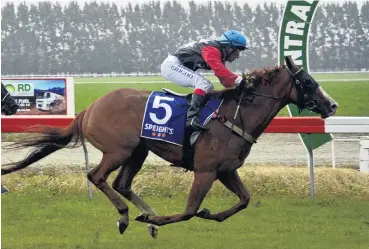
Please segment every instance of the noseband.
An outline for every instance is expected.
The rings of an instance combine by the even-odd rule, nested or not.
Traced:
[[[302,82],[298,79],[298,75],[303,69],[301,68],[297,71],[294,73],[287,67],[285,67],[287,71],[292,77],[293,78],[297,93],[297,105],[299,109],[299,113],[300,112],[305,108],[309,110],[313,110],[314,108],[318,108],[318,102],[313,96],[306,93],[307,92],[304,88],[308,87],[303,84],[300,83]],[[317,85],[313,91],[314,93],[317,88]]]

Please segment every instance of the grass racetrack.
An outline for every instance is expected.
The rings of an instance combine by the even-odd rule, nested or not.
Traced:
[[[123,235],[119,234],[116,223],[119,216],[116,210],[104,195],[93,187],[93,197],[90,201],[87,194],[86,179],[83,171],[71,172],[61,169],[39,172],[28,170],[3,177],[7,187],[11,189],[10,193],[2,194],[2,248],[119,248],[258,248],[307,248],[367,249],[369,244],[369,176],[351,169],[340,169],[320,168],[316,169],[316,198],[313,202],[309,196],[309,182],[308,169],[304,167],[271,167],[259,166],[240,169],[240,176],[251,193],[251,201],[248,208],[221,223],[194,218],[188,221],[167,225],[159,228],[159,234],[156,240],[152,239],[146,230],[146,224],[133,220],[141,212],[128,202],[130,210],[130,225]],[[180,170],[151,165],[146,165],[135,179],[133,189],[161,215],[168,215],[182,212],[186,206],[187,194],[193,178],[191,173],[184,173]],[[217,181],[200,208],[208,208],[213,212],[222,211],[237,203],[238,199],[222,186]],[[110,184],[116,175],[115,171],[108,180]]]

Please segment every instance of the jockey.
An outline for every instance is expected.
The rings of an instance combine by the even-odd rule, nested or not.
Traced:
[[[164,78],[181,86],[194,88],[191,105],[187,113],[186,127],[189,127],[195,130],[207,130],[208,128],[202,125],[199,120],[199,114],[200,110],[205,104],[206,99],[205,97],[208,92],[214,89],[213,84],[199,73],[195,72],[199,69],[208,70],[212,70],[223,86],[227,88],[235,87],[241,84],[244,85],[242,78],[225,67],[225,62],[232,62],[238,58],[241,51],[248,49],[246,38],[241,32],[234,30],[228,30],[221,35],[218,39],[212,40],[203,40],[186,44],[178,48],[174,55],[168,54],[168,56],[163,62],[161,66],[161,73]]]

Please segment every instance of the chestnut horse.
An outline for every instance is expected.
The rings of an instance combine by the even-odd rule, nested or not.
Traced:
[[[79,146],[86,139],[103,153],[101,162],[87,174],[89,180],[106,195],[116,208],[120,216],[117,224],[121,235],[129,224],[128,207],[119,194],[123,196],[141,210],[142,214],[136,217],[137,221],[148,223],[149,231],[154,238],[157,234],[159,226],[188,220],[195,216],[201,218],[221,222],[248,206],[251,197],[241,181],[237,171],[243,164],[253,144],[280,110],[288,104],[294,103],[301,109],[305,108],[320,114],[323,119],[334,115],[338,106],[320,87],[310,74],[295,65],[290,57],[285,57],[285,65],[251,71],[248,76],[254,79],[243,89],[227,89],[209,93],[223,99],[217,118],[211,119],[207,125],[210,129],[200,134],[194,146],[193,170],[194,178],[185,209],[183,213],[166,216],[157,215],[153,208],[136,195],[131,188],[132,181],[141,168],[150,150],[163,159],[176,165],[182,165],[182,146],[140,137],[146,102],[150,94],[149,91],[130,89],[116,89],[104,95],[76,116],[75,120],[66,129],[43,127],[41,136],[36,140],[29,140],[16,143],[14,148],[36,146],[35,150],[22,161],[6,165],[12,167],[2,168],[2,175],[21,169],[62,148]],[[218,180],[239,197],[239,203],[222,212],[213,213],[207,209],[198,210],[202,202],[215,180]],[[111,187],[106,182],[109,175],[120,167],[120,171]]]

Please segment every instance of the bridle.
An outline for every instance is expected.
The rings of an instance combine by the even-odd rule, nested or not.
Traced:
[[[1,88],[2,94],[6,93],[5,94],[1,99],[1,110],[2,114],[4,112],[7,116],[9,112],[10,113],[12,113],[14,111],[14,107],[16,107],[18,110],[19,107],[16,102],[15,100],[9,99],[12,101],[6,100],[12,97],[10,93],[3,84],[2,82],[1,84]],[[7,103],[8,102],[10,103]]]
[[[293,86],[295,86],[297,94],[297,105],[300,111],[304,109],[312,110],[319,107],[318,103],[319,103],[313,96],[306,93],[307,92],[306,90],[307,86],[301,83],[302,82],[300,78],[299,79],[299,74],[303,71],[303,67],[299,68],[296,72],[294,72],[285,65],[283,66],[293,79],[293,84],[291,84],[290,90],[286,93],[290,95],[292,90]],[[248,92],[252,97],[250,99],[250,95],[246,100],[253,100],[253,96],[257,96],[267,98],[278,100],[280,100],[284,98],[286,96],[280,97],[262,94],[252,91]],[[315,92],[315,91],[318,86],[319,85],[315,85],[313,90],[312,93]]]
[[[2,102],[6,100],[6,98],[10,95],[9,91],[2,99],[1,102],[2,100]]]
[[[319,108],[319,102],[313,97],[313,93],[315,92],[318,87],[317,83],[312,82],[312,86],[308,86],[301,83],[300,73],[303,72],[303,67],[299,68],[296,72],[292,72],[288,67],[289,66],[284,65],[284,67],[293,79],[293,85],[292,83],[290,89],[286,94],[290,95],[294,85],[297,93],[297,104],[300,113],[304,108],[311,110]],[[220,117],[219,114],[216,114],[218,119],[223,124],[230,129],[227,144],[233,131],[239,135],[252,144],[256,143],[256,139],[239,127],[235,126],[235,121],[238,114],[241,103],[246,100],[247,101],[252,102],[255,96],[273,99],[280,100],[286,97],[287,95],[281,97],[257,93],[252,90],[241,90],[241,94],[232,122],[228,121],[225,117]],[[247,93],[246,99],[243,101],[243,94]],[[311,88],[311,95],[306,89]]]
[[[312,110],[315,109],[320,108],[319,105],[319,101],[317,100],[313,97],[313,93],[317,90],[318,86],[319,85],[315,82],[311,88],[311,94],[308,94],[307,88],[311,87],[304,84],[300,82],[302,81],[298,78],[298,74],[303,71],[302,67],[294,73],[286,66],[285,68],[287,71],[292,77],[294,81],[294,84],[292,84],[296,87],[297,95],[297,105],[299,109],[299,113],[300,112],[304,109]]]
[[[2,99],[1,101],[2,105],[1,109],[2,111],[5,107],[5,105],[3,103],[10,95],[9,91]]]

